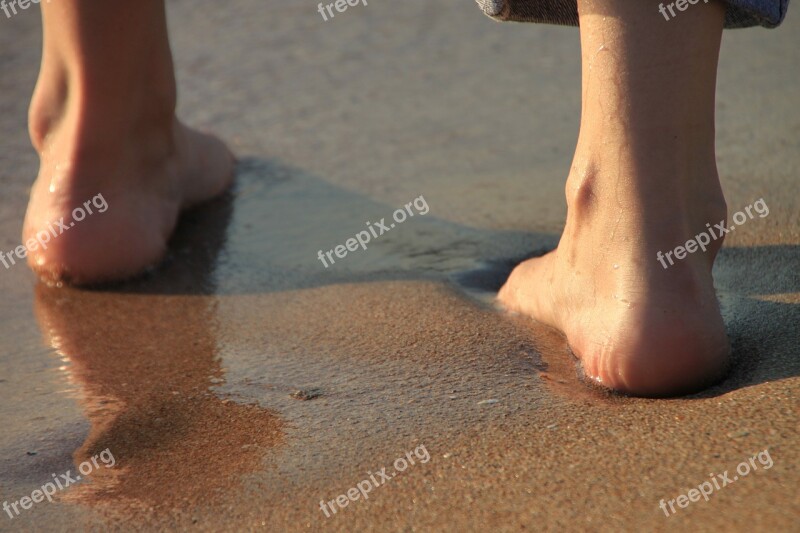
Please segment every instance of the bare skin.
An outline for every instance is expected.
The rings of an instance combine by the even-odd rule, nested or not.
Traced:
[[[582,56],[582,111],[580,135],[566,187],[568,219],[557,250],[522,263],[513,272],[497,297],[508,309],[528,315],[562,332],[587,375],[602,385],[626,393],[649,396],[673,395],[702,388],[722,375],[728,363],[729,345],[715,294],[711,269],[722,240],[714,241],[707,252],[698,251],[665,270],[656,258],[657,251],[667,252],[704,230],[706,224],[726,219],[727,210],[716,167],[714,141],[714,106],[716,71],[725,9],[718,3],[698,4],[673,21],[665,22],[652,1],[604,0],[579,0]]]
[[[99,2],[92,0],[62,0],[42,3],[44,26],[44,49],[40,75],[28,114],[31,139],[40,156],[40,171],[32,190],[23,230],[23,243],[62,217],[69,230],[27,255],[30,266],[48,281],[67,281],[79,284],[121,279],[137,274],[162,259],[181,210],[222,193],[232,181],[234,158],[220,139],[185,128],[175,116],[176,89],[163,0]],[[103,214],[95,213],[78,222],[72,219],[73,210],[100,193],[109,206]]]
[[[721,375],[727,365],[729,347],[714,291],[711,270],[721,240],[664,270],[655,255],[672,249],[726,216],[727,210],[717,174],[714,149],[714,89],[724,10],[719,3],[699,4],[666,22],[652,0],[579,0],[583,72],[583,108],[580,136],[566,188],[568,219],[557,251],[523,263],[514,271],[498,296],[507,308],[528,315],[563,332],[587,374],[609,388],[640,395],[668,395],[701,388]],[[92,0],[64,0],[43,4],[45,35],[43,63],[30,111],[31,138],[41,157],[41,170],[32,191],[23,232],[24,243],[62,217],[69,226],[74,208],[102,193],[109,210],[90,216],[28,256],[31,267],[48,280],[90,283],[131,277],[161,260],[181,210],[221,193],[230,183],[234,159],[220,140],[185,128],[175,117],[176,92],[163,0],[99,2]]]

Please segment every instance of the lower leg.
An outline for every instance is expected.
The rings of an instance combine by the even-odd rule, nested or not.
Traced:
[[[700,4],[669,23],[659,16],[656,2],[617,0],[579,0],[583,70],[583,108],[579,141],[566,189],[569,216],[558,249],[546,256],[522,263],[512,274],[498,297],[504,304],[561,330],[587,373],[608,387],[636,394],[665,395],[701,387],[718,377],[727,365],[728,342],[714,292],[711,267],[722,240],[714,241],[706,252],[698,251],[665,270],[657,258],[657,252],[671,250],[726,217],[726,206],[718,179],[714,149],[714,99],[717,62],[725,9],[718,3]]]
[[[96,2],[92,0],[63,0],[42,5],[44,28],[43,57],[39,79],[30,107],[29,124],[32,141],[41,158],[40,172],[32,190],[23,235],[24,242],[63,217],[69,230],[29,254],[29,264],[42,275],[57,281],[65,279],[80,283],[116,279],[136,274],[162,257],[181,209],[221,193],[229,183],[232,173],[232,157],[222,142],[184,127],[175,117],[176,89],[163,0]],[[108,204],[108,212],[91,215],[70,227],[71,211],[101,193]]]

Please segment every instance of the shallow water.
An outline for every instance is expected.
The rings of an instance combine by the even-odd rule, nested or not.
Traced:
[[[23,267],[0,272],[0,333],[0,501],[14,501],[107,447],[118,463],[12,520],[0,513],[0,529],[54,530],[85,527],[318,530],[455,530],[545,528],[600,530],[665,529],[657,503],[769,446],[776,465],[669,519],[702,530],[749,523],[748,529],[790,529],[799,511],[787,487],[796,486],[798,354],[798,213],[792,125],[800,118],[798,106],[776,97],[800,70],[792,20],[766,43],[758,31],[729,34],[720,73],[720,167],[731,207],[765,196],[772,211],[767,219],[749,224],[727,241],[716,267],[717,287],[734,348],[735,367],[727,381],[693,397],[658,402],[604,395],[583,386],[561,335],[524,319],[501,314],[492,305],[493,295],[517,261],[555,247],[563,219],[563,177],[569,167],[579,111],[577,35],[572,29],[491,24],[471,6],[449,0],[438,5],[376,4],[312,29],[313,6],[274,7],[282,16],[265,19],[263,3],[245,1],[226,11],[207,1],[170,4],[185,117],[230,138],[243,158],[232,193],[186,216],[162,266],[141,280],[90,290],[44,288]],[[0,150],[0,246],[15,247],[36,157],[26,145],[24,100],[35,77],[38,21],[19,17],[0,36],[3,104],[0,125],[8,135]],[[318,507],[422,443],[431,453],[431,461],[414,467],[327,520]],[[326,269],[317,257],[422,195],[430,207]],[[745,76],[757,64],[770,76]]]

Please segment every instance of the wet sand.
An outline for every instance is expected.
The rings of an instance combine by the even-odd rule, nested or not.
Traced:
[[[117,464],[11,520],[0,510],[2,531],[121,530],[413,531],[558,530],[603,531],[798,531],[798,390],[800,386],[800,230],[797,186],[799,109],[796,102],[800,54],[796,16],[778,30],[730,31],[724,36],[718,95],[718,159],[731,213],[763,197],[771,211],[729,234],[716,266],[717,287],[734,350],[734,366],[727,380],[697,395],[669,400],[634,399],[600,393],[580,385],[565,343],[556,332],[494,310],[490,296],[517,259],[555,246],[564,221],[563,183],[574,147],[579,115],[579,49],[576,29],[492,23],[467,1],[369,3],[324,23],[313,4],[242,0],[228,10],[213,2],[181,0],[169,3],[183,115],[189,122],[220,132],[243,158],[233,192],[185,217],[164,265],[141,280],[90,290],[44,288],[23,266],[0,270],[0,421],[0,501],[14,501],[108,447]],[[0,129],[0,250],[17,247],[27,196],[38,163],[26,135],[26,101],[35,81],[41,27],[35,10],[0,22]],[[422,194],[430,207],[326,270],[316,257]],[[416,464],[327,519],[319,507],[421,444],[431,453],[429,462]],[[773,461],[667,518],[658,505],[726,471],[767,448]]]

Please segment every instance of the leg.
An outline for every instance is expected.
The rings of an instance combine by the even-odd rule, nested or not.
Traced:
[[[697,4],[672,21],[663,21],[653,0],[579,0],[582,56],[582,111],[580,135],[566,187],[568,218],[557,250],[517,266],[498,296],[508,309],[525,313],[563,332],[587,374],[609,388],[640,395],[669,395],[702,387],[720,376],[727,365],[729,346],[713,287],[712,264],[723,240],[713,241],[706,252],[698,251],[665,269],[657,258],[657,252],[671,250],[727,216],[727,210],[717,174],[714,145],[714,107],[716,71],[724,14],[721,3]]]
[[[33,186],[23,231],[24,243],[63,217],[68,230],[28,255],[29,264],[46,279],[83,283],[111,280],[134,275],[161,259],[180,210],[221,193],[231,182],[234,158],[220,140],[185,128],[175,117],[176,89],[163,0],[97,2],[93,0],[62,0],[42,3],[44,26],[43,60],[29,115],[30,134],[41,161],[39,176]],[[100,193],[108,204],[107,212],[91,214],[79,222],[72,220],[72,211]]]

